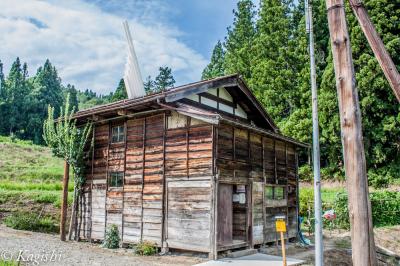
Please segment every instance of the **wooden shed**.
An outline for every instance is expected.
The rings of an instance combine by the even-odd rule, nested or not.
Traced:
[[[274,216],[285,215],[287,223],[287,239],[296,238],[298,230],[298,176],[297,149],[307,145],[283,135],[243,81],[238,75],[231,75],[189,84],[140,98],[124,100],[80,111],[75,116],[80,123],[93,122],[94,148],[87,163],[86,184],[84,188],[82,213],[80,217],[80,238],[91,241],[104,239],[105,233],[111,224],[117,224],[123,243],[132,243],[148,240],[153,242],[163,249],[181,249],[209,253],[210,258],[215,258],[218,252],[240,248],[249,248],[276,240]]]

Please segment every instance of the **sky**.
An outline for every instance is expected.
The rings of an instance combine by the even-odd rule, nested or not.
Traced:
[[[168,66],[172,68],[177,85],[198,81],[204,68],[209,61],[213,47],[218,40],[223,40],[226,33],[226,28],[232,24],[233,18],[232,10],[236,7],[236,0],[0,0],[0,59],[4,65],[5,75],[18,55],[22,61],[27,62],[30,76],[35,75],[37,69],[48,58],[57,69],[63,84],[72,84],[81,90],[89,89],[102,94],[114,91],[124,72],[127,52],[127,45],[122,24],[124,20],[128,19],[143,79],[150,75],[154,78],[157,74],[159,66]]]

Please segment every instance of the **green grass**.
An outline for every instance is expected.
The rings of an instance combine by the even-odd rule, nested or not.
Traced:
[[[52,204],[56,207],[60,207],[61,203],[61,191],[49,191],[31,190],[27,191],[11,190],[6,190],[0,189],[0,204],[10,203],[11,204],[26,204],[30,202],[35,203],[47,203]],[[68,203],[72,205],[73,193],[68,193]]]
[[[0,136],[0,180],[16,181],[20,182],[22,181],[36,183],[36,182],[45,183],[51,183],[55,181],[59,181],[62,179],[63,171],[63,163],[62,159],[52,156],[51,150],[45,146],[35,145],[30,141],[14,139],[10,137]]]
[[[58,222],[53,217],[47,216],[42,217],[35,213],[29,212],[15,212],[4,219],[4,223],[9,227],[19,230],[26,230],[38,232],[51,233],[55,233],[59,231]]]
[[[341,192],[345,192],[345,188],[322,188],[321,191],[321,196],[322,202],[327,203],[331,203],[334,201],[336,194]],[[314,191],[313,187],[308,187],[306,188],[300,188],[300,196],[303,194],[311,195],[310,196],[309,198],[313,199]]]

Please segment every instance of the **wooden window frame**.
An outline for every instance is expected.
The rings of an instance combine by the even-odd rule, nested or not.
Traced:
[[[111,188],[122,188],[124,184],[124,172],[120,171],[116,171],[114,172],[109,172],[108,177],[108,187]],[[113,184],[113,178],[117,179],[120,178],[122,179],[118,182],[118,180],[115,180],[115,184]],[[119,186],[117,185],[120,184]]]
[[[111,142],[112,144],[119,143],[124,143],[125,141],[125,128],[123,124],[119,124],[111,127]],[[114,129],[117,129],[117,131],[116,135],[114,135]],[[115,142],[114,140],[114,136],[116,136],[117,140]]]
[[[286,198],[286,194],[287,186],[275,186],[266,184],[264,189],[265,191],[265,200],[285,200]],[[278,198],[277,197],[276,188],[282,189],[282,197]],[[268,188],[272,189],[272,197],[267,197],[266,189]]]

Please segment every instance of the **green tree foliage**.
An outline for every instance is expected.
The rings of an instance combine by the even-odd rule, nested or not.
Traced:
[[[123,79],[120,79],[120,81],[116,90],[113,94],[111,98],[111,102],[119,101],[120,100],[127,99],[128,97],[125,85]]]
[[[154,91],[157,92],[163,91],[166,89],[171,88],[174,86],[175,82],[175,80],[172,74],[172,72],[171,68],[167,67],[160,67],[158,76],[155,79],[155,86]]]
[[[75,112],[79,110],[78,92],[75,88],[75,86],[70,84],[69,83],[65,89],[64,87],[65,102],[67,98],[67,95],[69,95],[69,103],[70,109],[75,111]]]
[[[30,80],[32,84],[33,88],[31,95],[29,95],[30,109],[28,117],[28,121],[26,138],[33,139],[35,143],[43,143],[42,134],[43,136],[42,126],[47,114],[47,107],[48,105],[60,107],[64,105],[63,90],[62,92],[61,80],[58,75],[56,68],[52,65],[48,59],[47,59],[43,66],[39,67],[35,76]],[[60,113],[58,107],[54,114],[57,118]]]
[[[7,120],[6,115],[7,115],[5,110],[6,104],[6,92],[5,79],[3,69],[3,64],[0,59],[0,117],[3,119],[0,119],[0,133],[5,132],[6,123],[4,122]]]
[[[257,17],[254,16],[251,1],[243,1],[238,2],[237,9],[234,13],[234,21],[225,38],[225,48],[224,69],[225,73],[239,72],[244,76],[251,89],[277,123],[283,133],[302,141],[311,142],[312,131],[310,77],[308,47],[308,37],[305,31],[304,1],[280,0],[261,0]],[[346,9],[361,107],[365,149],[370,184],[376,186],[384,186],[394,178],[400,179],[400,124],[400,108],[371,50],[351,9],[347,5]],[[332,56],[330,52],[330,45],[325,0],[312,1],[313,11],[319,109],[321,153],[322,175],[327,178],[344,179],[338,104]],[[400,68],[400,25],[397,21],[400,8],[396,0],[365,0],[365,6],[396,65]]]
[[[220,41],[218,41],[212,52],[211,61],[202,72],[202,79],[208,79],[216,77],[223,76],[224,75],[224,71],[225,53],[222,45]]]
[[[151,94],[153,92],[155,84],[155,81],[152,80],[151,76],[149,76],[145,79],[147,80],[143,83],[144,85],[144,87],[146,94]]]
[[[279,122],[288,117],[293,110],[290,94],[294,87],[295,74],[292,66],[293,62],[292,53],[293,50],[290,43],[291,33],[291,17],[289,5],[286,2],[278,0],[263,0],[260,4],[259,18],[257,22],[257,35],[254,41],[250,84],[258,99],[263,103],[267,110],[274,119]]]
[[[31,91],[31,87],[27,80],[28,72],[26,62],[22,66],[19,58],[17,58],[14,63],[13,63],[8,76],[5,82],[4,105],[3,110],[3,114],[5,114],[5,120],[3,124],[3,134],[14,134],[18,136],[23,138],[26,132],[27,132],[26,127],[27,122],[25,119],[25,113],[28,112],[29,104],[27,96]]]
[[[228,33],[225,39],[225,47],[226,51],[224,68],[227,74],[236,73],[240,73],[246,80],[250,79],[252,75],[251,68],[253,64],[251,55],[254,43],[254,39],[256,35],[256,28],[254,22],[256,13],[254,3],[250,0],[242,0],[237,3],[237,10],[233,10],[234,18],[233,25],[227,29]]]

